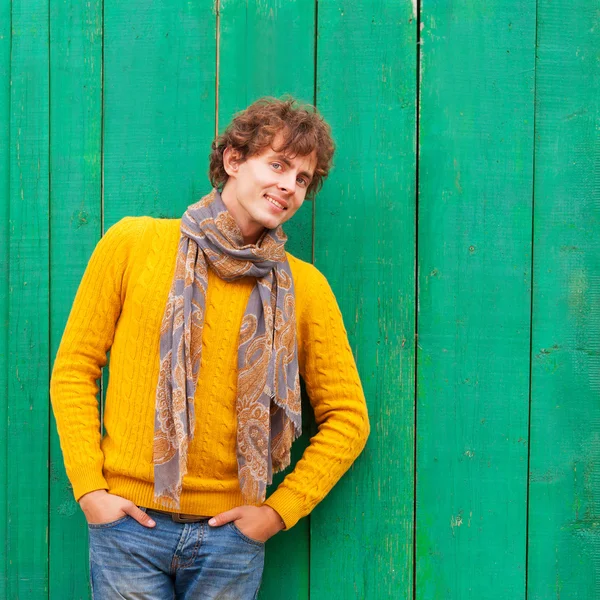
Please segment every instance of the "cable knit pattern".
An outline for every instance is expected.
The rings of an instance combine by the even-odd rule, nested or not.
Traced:
[[[53,367],[50,391],[66,468],[76,500],[92,490],[105,489],[148,508],[164,508],[153,503],[153,447],[155,390],[158,379],[160,326],[175,268],[180,220],[145,217],[125,217],[108,230],[95,248],[78,289]],[[322,500],[363,449],[370,430],[364,395],[337,302],[324,276],[313,266],[288,254],[296,291],[299,364],[319,430],[297,464],[265,502],[282,516],[288,530]],[[243,504],[237,473],[235,400],[236,396],[238,338],[243,314],[255,280],[249,277],[231,282],[222,281],[210,269],[200,370],[195,398],[195,435],[188,452],[188,471],[183,481],[180,512],[204,515],[213,515]],[[97,396],[101,367],[105,366],[110,349],[110,373],[104,412],[105,436],[101,439]]]

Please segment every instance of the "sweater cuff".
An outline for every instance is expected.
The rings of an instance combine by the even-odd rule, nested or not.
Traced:
[[[109,487],[107,482],[102,473],[95,470],[92,467],[88,466],[86,467],[79,467],[72,470],[68,474],[70,480],[73,488],[73,492],[76,502],[85,494],[100,489],[104,489],[108,491]]]
[[[264,503],[274,509],[281,517],[285,524],[285,530],[289,530],[292,527],[306,514],[304,510],[304,504],[296,494],[288,489],[280,486],[269,497]]]

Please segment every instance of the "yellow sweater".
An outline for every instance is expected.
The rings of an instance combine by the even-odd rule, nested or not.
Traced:
[[[174,273],[181,219],[157,219],[149,217],[125,217],[108,230],[95,248],[76,295],[53,368],[50,391],[68,478],[72,483],[75,499],[93,490],[104,489],[148,508],[165,508],[153,503],[153,449],[155,392],[159,370],[159,342],[162,317]],[[288,254],[295,285],[299,365],[319,429],[295,467],[265,502],[280,514],[288,530],[319,503],[362,451],[369,433],[369,421],[364,396],[338,305],[325,278],[315,267]],[[210,270],[200,370],[195,397],[195,433],[188,452],[188,472],[184,478],[180,512],[210,516],[243,504],[237,476],[235,410],[238,338],[241,321],[255,280],[249,277],[226,283]],[[96,383],[110,351],[109,379],[104,412],[105,435],[101,438]]]

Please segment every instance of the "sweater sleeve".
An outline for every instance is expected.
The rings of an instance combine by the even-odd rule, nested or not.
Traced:
[[[58,432],[67,475],[72,485],[76,502],[86,493],[99,489],[110,489],[103,475],[104,457],[100,447],[101,431],[97,395],[99,388],[96,382],[100,377],[102,368],[107,362],[106,352],[111,348],[117,322],[125,296],[127,284],[129,260],[137,240],[140,239],[145,220],[139,217],[125,217],[108,229],[96,246],[86,268],[74,300],[54,363],[50,384],[50,395]]]
[[[318,429],[292,472],[286,476],[278,487],[265,502],[279,513],[288,529],[309,513],[322,500],[351,465],[363,449],[370,431],[369,419],[363,391],[340,311],[334,295],[325,277],[312,265],[303,262],[306,271],[299,280],[296,291],[299,338],[298,343],[300,372],[304,379]]]

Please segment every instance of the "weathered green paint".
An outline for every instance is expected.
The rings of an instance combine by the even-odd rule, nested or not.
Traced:
[[[219,101],[218,121],[221,132],[234,114],[258,98],[265,95],[280,96],[287,93],[307,102],[314,102],[314,52],[315,4],[313,0],[280,0],[268,3],[258,1],[222,0],[220,4],[219,35]],[[289,532],[275,537],[266,545],[266,559],[260,598],[284,598],[291,600],[303,600],[309,598],[309,519],[304,519]],[[312,261],[312,202],[306,201],[294,218],[285,228],[289,241],[289,251],[303,260]],[[300,457],[309,440],[313,425],[310,415],[311,407],[303,396],[303,435],[293,446],[291,468]],[[276,488],[284,476],[278,473],[267,493]],[[288,569],[291,561],[295,569]]]
[[[425,1],[421,7],[418,227],[418,293],[416,521],[416,599],[515,600],[525,599],[529,369],[532,229],[535,3],[520,6],[500,1],[481,3]]]
[[[368,402],[372,434],[364,453],[313,513],[311,520],[311,599],[350,598],[365,599],[412,598],[414,395],[415,229],[416,44],[417,22],[411,3],[385,3],[370,1],[359,3],[320,2],[317,57],[317,104],[332,126],[338,147],[334,171],[316,201],[315,232],[315,264],[328,278],[340,305]]]
[[[47,394],[50,369],[82,272],[101,233],[126,214],[177,217],[208,189],[207,159],[214,131],[259,95],[291,93],[318,106],[331,124],[338,147],[333,174],[314,204],[308,201],[287,228],[290,252],[317,265],[327,276],[339,300],[369,404],[373,432],[363,455],[310,517],[268,543],[262,599],[399,598],[414,600],[594,599],[600,595],[599,434],[600,177],[598,136],[600,117],[600,18],[592,0],[527,3],[454,3],[426,0],[417,19],[413,1],[341,3],[330,0],[185,2],[181,0],[76,3],[0,0],[0,361],[0,539],[0,598],[89,599],[87,529],[66,478]],[[305,397],[305,436],[293,449],[298,460],[314,427]]]
[[[48,597],[48,519],[49,355],[49,155],[48,1],[40,0],[12,0],[9,169],[9,222],[8,241],[10,257],[8,309],[7,398],[7,459],[5,466],[8,484],[6,525],[7,577],[6,597],[11,599]]]
[[[102,116],[102,3],[71,3],[53,2],[50,14],[50,113],[51,215],[50,258],[51,278],[50,299],[51,357],[55,357],[76,291],[90,256],[102,232],[101,146]],[[84,516],[74,498],[71,486],[66,476],[53,414],[51,414],[50,433],[49,598],[87,599],[90,593],[87,526]]]
[[[180,217],[187,207],[206,190],[207,156],[214,133],[216,70],[216,17],[212,3],[180,0],[163,0],[153,5],[143,0],[133,0],[127,3],[104,1],[104,136],[103,141],[104,163],[104,231],[125,215],[146,215],[169,218]]]
[[[597,5],[580,0],[574,3],[563,0],[558,2],[541,1],[538,7],[535,146],[534,284],[532,333],[531,440],[528,557],[528,600],[566,599],[584,600],[600,598],[600,447],[599,426],[600,368],[600,17]]]
[[[8,437],[7,404],[5,391],[8,387],[8,357],[9,287],[9,233],[10,205],[8,201],[10,190],[10,49],[11,4],[10,0],[0,0],[0,198],[1,202],[0,233],[0,435],[0,540],[7,540],[8,531],[7,522],[7,497],[8,473],[6,468],[8,452]],[[7,562],[8,556],[6,544],[0,543],[0,597],[6,599],[8,570]]]

